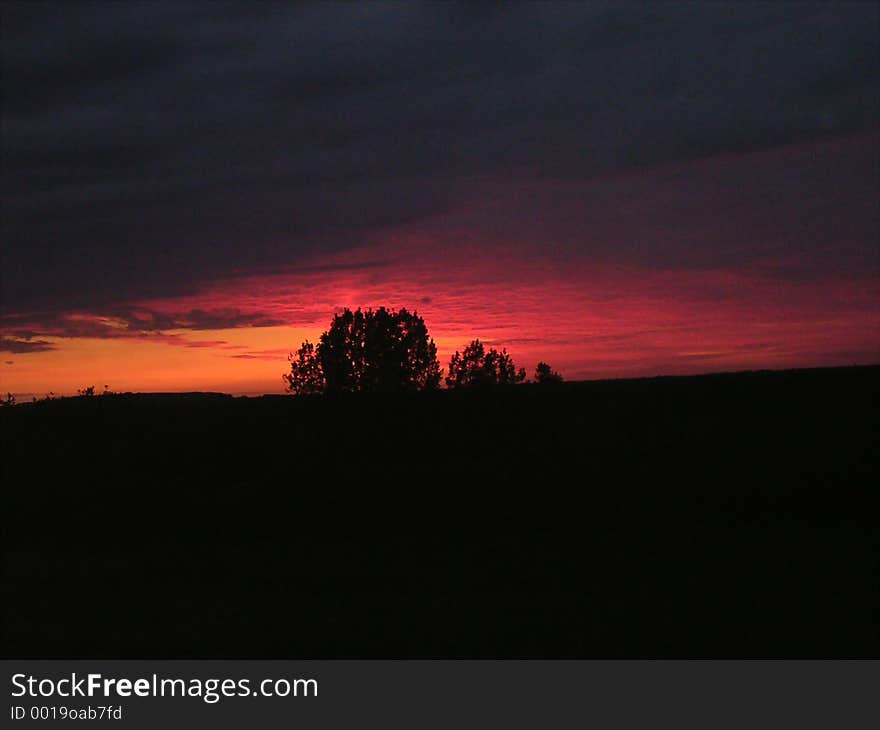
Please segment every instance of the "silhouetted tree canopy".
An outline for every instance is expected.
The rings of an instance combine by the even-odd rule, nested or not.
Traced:
[[[299,395],[313,395],[323,393],[325,386],[325,382],[322,370],[318,360],[315,346],[310,341],[306,340],[295,354],[291,354],[288,358],[291,364],[291,372],[282,376],[288,385],[288,390]]]
[[[550,365],[542,361],[537,364],[535,372],[535,382],[539,384],[544,384],[559,383],[563,381],[562,375],[558,372],[552,369]]]
[[[483,344],[479,339],[474,339],[460,354],[457,350],[450,361],[448,374],[445,381],[448,388],[470,387],[487,387],[503,385],[512,385],[523,381],[526,375],[524,369],[516,370],[512,359],[505,349],[499,352],[493,348],[486,351]]]
[[[404,309],[397,311],[382,307],[376,310],[347,309],[335,316],[328,331],[322,333],[317,347],[306,341],[296,353],[290,356],[291,372],[283,376],[291,392],[298,394],[357,392],[388,392],[433,389],[439,386],[441,373],[435,346],[421,317]]]

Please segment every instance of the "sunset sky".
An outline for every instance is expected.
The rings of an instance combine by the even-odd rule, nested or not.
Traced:
[[[317,336],[341,307],[404,306],[421,314],[438,345],[442,365],[474,336],[507,351],[530,372],[541,358],[571,379],[880,363],[880,14],[877,3],[570,3],[500,4],[60,3],[3,3],[3,153],[5,186],[2,225],[0,390],[25,398],[93,386],[119,391],[222,391],[241,394],[282,392],[287,353]]]

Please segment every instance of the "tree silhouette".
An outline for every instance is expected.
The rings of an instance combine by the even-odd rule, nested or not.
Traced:
[[[535,372],[535,382],[539,384],[546,384],[559,383],[563,381],[562,375],[558,372],[552,369],[550,365],[542,361],[537,364]]]
[[[287,383],[289,392],[299,395],[314,395],[324,392],[325,382],[321,367],[318,360],[315,346],[310,341],[306,340],[295,354],[289,355],[288,359],[291,364],[291,372],[282,376]]]
[[[487,387],[503,385],[512,385],[523,381],[526,375],[524,369],[516,370],[512,359],[505,349],[499,352],[493,348],[486,351],[483,344],[479,339],[474,339],[460,354],[457,350],[450,361],[448,374],[445,381],[448,388],[472,387]]]
[[[376,310],[347,309],[335,316],[329,329],[321,335],[317,347],[306,341],[295,355],[291,355],[291,373],[283,376],[291,392],[298,394],[318,393],[411,391],[438,388],[441,374],[435,346],[421,317],[404,309],[397,311],[382,307]]]

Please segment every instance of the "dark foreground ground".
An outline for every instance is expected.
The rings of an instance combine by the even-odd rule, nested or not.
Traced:
[[[880,368],[842,369],[519,387],[498,393],[446,393],[404,398],[356,397],[341,400],[207,396],[114,396],[70,399],[2,409],[3,510],[2,653],[5,657],[461,658],[478,657],[851,657],[880,655],[877,504]]]

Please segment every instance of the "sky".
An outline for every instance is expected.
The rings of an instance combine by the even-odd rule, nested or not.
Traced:
[[[93,386],[119,391],[221,391],[239,394],[282,393],[288,354],[307,338],[314,341],[341,307],[405,307],[422,315],[438,346],[441,364],[475,337],[509,352],[529,372],[542,359],[572,379],[880,363],[880,11],[877,3],[327,3],[2,2],[2,143],[4,191],[0,261],[0,390],[25,398]]]

